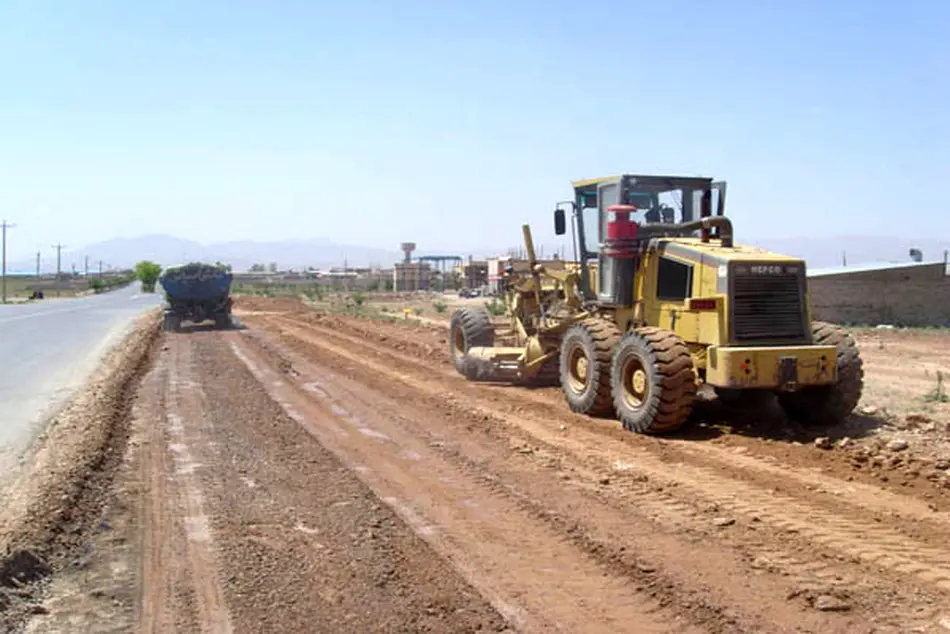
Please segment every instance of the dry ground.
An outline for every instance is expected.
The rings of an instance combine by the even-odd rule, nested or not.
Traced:
[[[58,283],[44,278],[38,281],[33,276],[7,276],[7,296],[9,300],[22,299],[28,298],[36,288],[42,290],[48,299],[61,298],[70,298],[90,292],[88,284],[85,280],[75,280]]]
[[[82,467],[93,477],[84,496],[48,495],[32,510],[33,523],[6,522],[5,541],[22,553],[0,578],[8,625],[33,632],[460,632],[509,630],[531,632],[950,632],[950,478],[950,406],[926,398],[950,352],[950,339],[941,333],[859,332],[868,375],[864,412],[819,440],[771,411],[734,413],[709,402],[688,431],[662,439],[624,433],[617,422],[572,415],[558,389],[525,389],[467,383],[450,368],[445,327],[409,321],[390,322],[315,311],[296,301],[241,297],[236,309],[245,327],[221,333],[200,328],[170,335],[143,328],[122,370],[96,388],[112,409],[94,411],[88,429],[73,429],[69,436],[96,438],[57,460],[103,448],[109,459]],[[73,519],[64,533],[54,530],[64,513]]]

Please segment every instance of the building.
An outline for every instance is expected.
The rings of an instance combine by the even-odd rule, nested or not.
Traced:
[[[470,289],[476,289],[484,287],[488,284],[488,262],[485,260],[477,260],[469,259],[468,263],[457,267],[461,282],[462,287]]]
[[[829,268],[817,268],[808,271],[808,285],[813,318],[843,324],[890,324],[900,326],[950,326],[950,281],[946,262],[903,262],[899,263],[875,263],[864,265]]]
[[[427,262],[401,262],[395,264],[393,270],[393,290],[399,292],[416,291],[429,289],[431,274],[431,265]]]

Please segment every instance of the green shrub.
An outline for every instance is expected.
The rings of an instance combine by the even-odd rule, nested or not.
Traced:
[[[140,281],[142,290],[149,293],[154,292],[156,284],[162,271],[162,267],[158,264],[147,260],[144,260],[137,263],[134,268],[134,277]]]
[[[491,302],[485,302],[485,306],[490,315],[497,316],[504,315],[506,311],[505,304],[496,298],[492,298]]]

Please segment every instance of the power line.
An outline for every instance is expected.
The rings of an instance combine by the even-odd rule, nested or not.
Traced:
[[[15,227],[15,223],[9,223],[4,219],[0,225],[2,228],[2,273],[0,273],[0,279],[2,279],[2,292],[0,292],[1,302],[5,304],[7,300],[6,257],[6,242],[7,230]]]

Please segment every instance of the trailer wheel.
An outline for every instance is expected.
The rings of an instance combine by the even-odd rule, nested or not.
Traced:
[[[163,325],[163,330],[167,332],[176,332],[179,330],[181,323],[181,318],[177,314],[171,313],[164,314]]]
[[[569,407],[575,412],[595,416],[601,416],[613,414],[613,407],[610,385],[610,366],[613,349],[620,338],[620,331],[613,322],[597,318],[588,318],[569,327],[562,340],[560,351],[560,383]]]
[[[613,355],[611,371],[611,382],[614,405],[624,428],[633,432],[651,434],[668,433],[685,425],[694,405],[697,389],[692,357],[684,341],[673,332],[653,327],[643,327],[627,332],[620,341]]]
[[[477,347],[490,347],[494,345],[494,328],[489,314],[486,310],[472,307],[462,307],[453,313],[450,324],[449,345],[451,358],[454,366],[459,373],[466,377],[465,356],[470,348]]]
[[[779,393],[778,400],[788,416],[796,421],[813,426],[826,427],[841,422],[850,415],[859,403],[863,390],[863,364],[856,342],[851,334],[841,327],[825,322],[815,322],[811,325],[814,344],[836,346],[837,383],[831,385],[803,387],[800,391]]]

